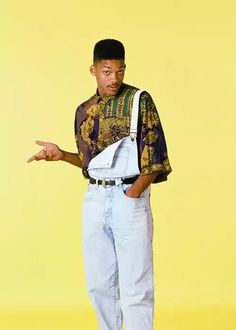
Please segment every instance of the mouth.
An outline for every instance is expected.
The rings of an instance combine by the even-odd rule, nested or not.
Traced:
[[[117,85],[110,85],[109,84],[108,89],[114,92],[115,91],[120,87]]]

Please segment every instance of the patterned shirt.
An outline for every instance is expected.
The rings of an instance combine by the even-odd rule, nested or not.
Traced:
[[[134,95],[138,88],[123,83],[115,96],[107,96],[103,97],[99,96],[98,92],[78,107],[75,114],[74,129],[75,137],[78,150],[78,154],[82,162],[82,171],[85,177],[88,177],[87,169],[90,160],[101,152],[107,147],[113,143],[129,135],[132,105]],[[172,170],[169,162],[166,143],[162,126],[156,107],[149,93],[145,91],[140,95],[140,106],[137,141],[138,143],[140,175],[144,175],[158,173],[153,183],[155,183],[167,180],[167,176]]]

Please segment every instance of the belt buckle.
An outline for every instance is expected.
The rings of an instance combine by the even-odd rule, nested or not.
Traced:
[[[102,179],[102,185],[105,189],[106,185],[106,180],[104,179]]]

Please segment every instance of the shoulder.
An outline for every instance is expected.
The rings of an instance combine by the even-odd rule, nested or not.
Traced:
[[[144,90],[141,94],[140,99],[140,106],[142,113],[146,112],[147,111],[157,111],[157,109],[154,101],[151,95],[148,91]]]
[[[77,108],[75,112],[75,121],[77,124],[78,125],[86,118],[87,114],[87,110],[97,102],[96,95],[97,94],[95,94],[87,100],[80,104]]]
[[[134,95],[138,90],[142,90],[142,92],[140,96],[140,101],[145,103],[149,102],[153,102],[153,100],[151,94],[146,90],[145,89],[130,85],[126,84],[124,84],[124,88],[122,94],[124,93],[128,93],[132,95]]]
[[[152,102],[152,98],[150,94],[145,90],[141,88],[131,85],[127,84],[123,84],[123,85],[118,95],[117,96],[118,99],[123,100],[124,103],[132,104],[135,93],[141,90],[142,92],[140,96],[140,103],[144,105],[149,103]]]
[[[94,95],[90,97],[90,98],[83,102],[79,105],[78,106],[76,110],[78,112],[84,109],[87,109],[88,108],[95,103],[96,103],[96,94],[94,94]]]
[[[151,95],[148,91],[144,90],[142,91],[144,92],[142,92],[140,97],[140,101],[145,104],[152,103],[153,103],[153,100]]]
[[[120,89],[120,90],[117,95],[117,97],[122,98],[124,98],[129,97],[129,98],[134,96],[134,95],[139,89],[140,88],[124,83],[123,84]]]

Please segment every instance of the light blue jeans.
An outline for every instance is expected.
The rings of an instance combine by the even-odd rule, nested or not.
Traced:
[[[145,191],[140,198],[130,198],[123,192],[131,186],[122,184],[109,187],[93,184],[89,184],[83,205],[82,224],[83,250],[88,291],[97,314],[100,330],[121,330],[123,322],[125,330],[153,330],[154,295],[153,278],[153,252],[152,248],[153,230],[153,223],[150,205],[150,188]]]

